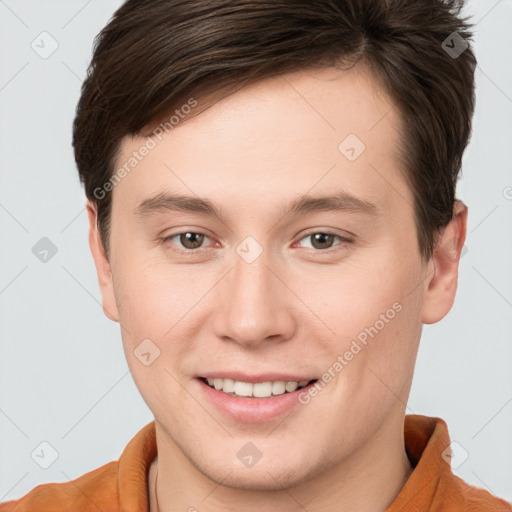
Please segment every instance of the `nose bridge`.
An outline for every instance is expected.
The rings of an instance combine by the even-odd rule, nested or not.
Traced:
[[[241,344],[249,346],[258,344],[272,336],[276,339],[290,337],[293,327],[293,320],[290,309],[286,306],[289,298],[284,287],[274,274],[270,251],[267,251],[253,239],[244,241],[236,248],[236,252],[233,256],[233,267],[223,281],[221,295],[216,324],[217,335],[222,338],[228,337]]]

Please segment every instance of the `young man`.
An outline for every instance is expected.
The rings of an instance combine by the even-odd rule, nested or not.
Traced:
[[[74,150],[88,199],[89,239],[107,317],[120,323],[124,349],[133,378],[156,420],[137,433],[119,459],[68,483],[41,485],[18,501],[3,504],[2,511],[274,511],[511,511],[508,502],[463,482],[450,470],[450,441],[446,424],[439,418],[405,414],[422,326],[440,321],[451,309],[456,291],[459,258],[466,234],[467,207],[454,197],[455,184],[470,133],[474,102],[474,60],[467,23],[458,16],[461,3],[424,0],[229,1],[127,0],[99,36],[74,123]]]

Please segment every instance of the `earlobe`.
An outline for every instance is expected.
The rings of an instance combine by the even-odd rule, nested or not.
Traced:
[[[458,278],[458,266],[466,237],[468,208],[462,201],[456,200],[452,219],[439,235],[429,267],[430,272],[426,280],[422,313],[422,323],[431,324],[440,321],[452,308],[457,288]]]
[[[86,209],[88,217],[89,229],[89,244],[96,268],[99,286],[102,297],[102,305],[104,313],[109,319],[118,322],[119,316],[115,297],[110,263],[107,258],[105,252],[97,225],[97,206],[88,200],[86,202]]]

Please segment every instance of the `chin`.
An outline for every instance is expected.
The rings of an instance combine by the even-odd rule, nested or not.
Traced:
[[[255,468],[245,469],[236,469],[228,475],[220,473],[217,468],[213,474],[205,474],[213,481],[225,487],[236,489],[252,491],[281,491],[285,488],[291,488],[298,485],[312,477],[306,473],[301,474],[297,471],[283,473],[282,470],[270,467],[262,467],[256,472]]]
[[[217,484],[230,488],[253,491],[280,491],[286,488],[292,488],[314,478],[323,472],[321,467],[313,467],[308,464],[300,464],[294,459],[288,458],[284,460],[280,458],[261,460],[254,466],[248,468],[240,467],[237,463],[235,467],[226,461],[222,461],[222,457],[211,459],[208,466],[204,466],[204,459],[200,461],[201,466],[194,464],[203,475]],[[220,461],[216,466],[214,460]],[[326,464],[325,470],[329,464]]]

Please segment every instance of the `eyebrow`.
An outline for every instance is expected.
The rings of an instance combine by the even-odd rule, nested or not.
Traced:
[[[344,191],[340,191],[333,194],[316,196],[304,195],[290,201],[280,209],[283,216],[290,214],[299,215],[309,213],[328,211],[337,211],[349,213],[360,213],[375,216],[379,214],[380,210],[375,204]],[[164,192],[162,192],[154,196],[143,200],[133,211],[135,215],[141,218],[166,211],[185,212],[197,213],[223,219],[224,215],[221,208],[217,206],[209,200],[195,196]]]

